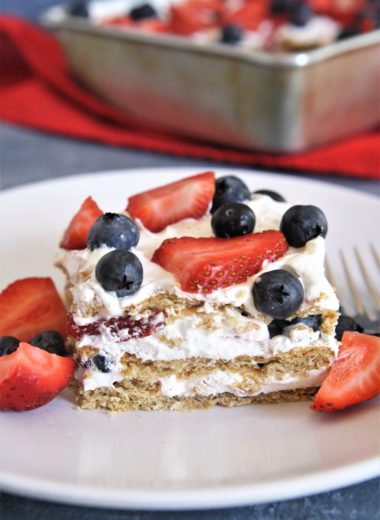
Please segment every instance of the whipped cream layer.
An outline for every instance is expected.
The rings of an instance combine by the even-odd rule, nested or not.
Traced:
[[[315,300],[318,300],[318,310],[338,310],[339,304],[334,292],[326,278],[324,270],[325,240],[321,237],[311,240],[303,248],[290,248],[284,256],[276,261],[263,266],[262,270],[244,283],[216,290],[209,294],[183,292],[173,275],[151,261],[152,255],[165,239],[184,236],[197,237],[213,237],[210,214],[198,220],[187,219],[167,227],[161,233],[152,233],[139,224],[141,237],[137,247],[132,249],[143,265],[144,275],[142,286],[134,295],[118,298],[115,292],[106,292],[98,282],[95,275],[95,267],[100,258],[113,249],[104,247],[91,251],[89,249],[73,251],[60,250],[55,263],[62,268],[67,275],[75,310],[72,317],[78,325],[84,325],[101,318],[106,318],[123,315],[131,306],[136,306],[147,299],[165,293],[194,302],[204,302],[203,310],[212,312],[217,306],[230,305],[241,308],[251,316],[259,319],[263,317],[255,308],[251,291],[255,279],[264,272],[276,269],[286,269],[298,276],[304,288],[305,298],[299,312],[307,311]],[[256,218],[255,232],[279,228],[282,216],[291,204],[274,201],[265,195],[254,195],[252,200],[244,202],[254,211]],[[97,313],[90,312],[96,304]]]
[[[239,374],[226,371],[216,371],[201,377],[196,377],[184,380],[178,378],[174,375],[159,379],[161,386],[161,393],[169,398],[177,397],[210,396],[225,393],[229,393],[238,397],[252,397],[262,394],[285,390],[290,390],[315,387],[320,386],[326,374],[327,369],[312,370],[302,377],[293,377],[288,375],[281,379],[269,378],[259,387],[256,382],[246,380]]]
[[[240,356],[267,358],[299,348],[329,348],[337,355],[337,343],[334,338],[301,324],[294,325],[284,328],[283,333],[272,338],[269,337],[268,328],[264,323],[247,318],[251,323],[251,329],[238,332],[226,324],[225,316],[219,316],[220,327],[207,329],[194,317],[179,320],[157,333],[142,338],[123,341],[106,331],[100,336],[84,336],[77,347],[96,346],[101,354],[111,360],[111,365],[108,373],[103,373],[92,367],[87,368],[81,367],[77,373],[77,377],[83,384],[85,390],[92,390],[102,386],[110,386],[126,377],[125,367],[120,360],[126,352],[145,362],[183,360],[191,358],[205,358],[211,360],[220,360],[231,361]],[[257,366],[256,362],[252,361],[252,366]],[[213,325],[217,325],[216,319]]]

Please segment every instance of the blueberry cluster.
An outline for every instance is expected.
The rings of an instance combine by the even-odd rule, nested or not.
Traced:
[[[29,344],[45,350],[49,353],[61,356],[67,356],[64,339],[60,333],[56,331],[49,331],[49,330],[41,333],[28,340]],[[0,336],[0,357],[10,354],[16,351],[20,342],[16,337],[10,336]]]
[[[97,264],[95,271],[96,278],[105,291],[116,292],[118,297],[122,297],[134,294],[141,286],[143,279],[143,268],[141,263],[137,256],[129,250],[137,245],[140,237],[139,231],[134,221],[124,215],[112,213],[105,213],[96,220],[89,233],[87,240],[87,247],[92,250],[105,246],[115,249],[102,257]]]
[[[297,277],[285,269],[280,269],[267,272],[260,276],[256,281],[253,288],[253,296],[255,305],[258,310],[270,316],[276,320],[284,320],[294,314],[304,300],[303,286]],[[328,227],[326,216],[318,207],[310,205],[296,205],[289,208],[284,214],[281,221],[280,228],[290,246],[297,248],[303,247],[309,241],[319,236],[326,237]],[[285,326],[290,324],[272,322],[270,334],[278,333],[280,325]],[[312,328],[316,325],[311,323]]]

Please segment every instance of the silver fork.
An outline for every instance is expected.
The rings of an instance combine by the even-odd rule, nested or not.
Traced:
[[[326,271],[327,277],[332,285],[336,288],[337,294],[342,306],[344,314],[348,314],[364,328],[364,331],[371,334],[380,333],[380,255],[372,243],[369,247],[372,257],[371,262],[372,268],[364,262],[363,256],[356,245],[353,249],[353,255],[340,249],[339,254],[341,263],[343,268],[342,272],[345,278],[345,286],[348,291],[343,291],[343,283],[339,288],[332,270],[330,263],[326,261]],[[344,293],[349,293],[350,302],[344,303]],[[354,312],[347,312],[349,306],[353,307]],[[356,261],[349,263],[348,257],[354,258]],[[336,271],[340,268],[336,265]]]

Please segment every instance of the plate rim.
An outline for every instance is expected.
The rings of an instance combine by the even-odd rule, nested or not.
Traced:
[[[190,490],[154,490],[150,489],[128,490],[123,489],[113,490],[102,487],[84,485],[76,486],[64,483],[52,483],[48,480],[40,479],[36,480],[28,477],[8,477],[0,472],[0,490],[11,493],[20,494],[36,499],[40,499],[65,504],[112,509],[125,508],[123,509],[182,511],[198,509],[219,509],[229,507],[245,506],[275,502],[305,497],[331,491],[366,481],[380,476],[380,455],[376,457],[371,457],[359,462],[342,466],[326,471],[318,471],[297,477],[278,479],[273,481],[253,484],[238,484],[234,486],[222,486]]]
[[[354,463],[327,470],[320,470],[295,477],[279,478],[252,484],[240,484],[197,489],[164,489],[160,490],[148,489],[130,490],[83,485],[76,486],[69,484],[8,474],[0,469],[0,490],[30,497],[64,504],[83,505],[93,507],[136,509],[143,510],[182,510],[219,508],[267,503],[293,499],[325,492],[355,484],[380,476],[380,454]],[[176,174],[179,179],[186,175],[190,175],[209,170],[215,170],[217,174],[231,174],[249,176],[257,175],[263,178],[267,176],[270,183],[276,180],[287,181],[294,183],[317,185],[321,189],[344,192],[350,195],[377,200],[377,195],[317,179],[301,177],[293,174],[281,173],[232,166],[200,165],[199,166],[137,167],[85,172],[61,177],[35,181],[0,190],[0,200],[6,197],[15,196],[20,192],[38,188],[42,185],[47,187],[108,175],[156,175],[159,179],[159,173]]]

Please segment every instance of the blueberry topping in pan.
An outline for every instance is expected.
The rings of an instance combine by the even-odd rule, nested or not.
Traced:
[[[223,27],[221,33],[220,41],[226,44],[233,45],[241,41],[243,32],[241,27],[239,25],[235,24],[228,24]]]
[[[69,6],[69,14],[73,16],[85,18],[89,18],[89,13],[86,0],[74,0]]]
[[[217,209],[213,215],[211,221],[211,225],[215,236],[223,238],[228,238],[245,235],[253,232],[255,226],[256,218],[254,213],[250,207],[242,203],[233,202],[225,204]]]
[[[271,0],[270,6],[270,10],[272,14],[285,14],[289,13],[290,9],[300,0]]]
[[[139,21],[150,18],[155,18],[158,16],[157,12],[154,7],[150,4],[149,3],[145,3],[131,9],[130,13],[129,11],[129,16],[135,21]]]
[[[306,25],[310,21],[314,15],[314,13],[309,3],[305,2],[298,2],[291,7],[289,11],[289,23],[293,25],[298,27],[302,27]]]

